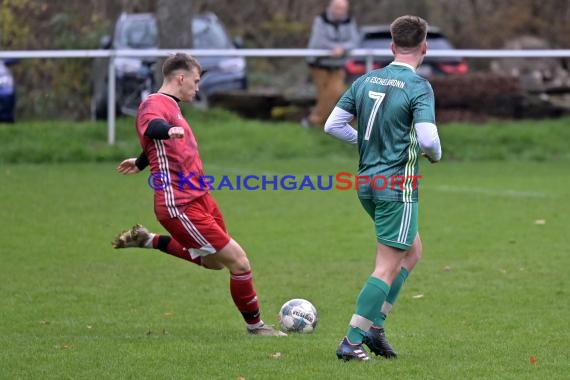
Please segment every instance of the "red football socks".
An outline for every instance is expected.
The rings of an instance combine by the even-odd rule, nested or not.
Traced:
[[[260,322],[260,314],[259,305],[253,283],[251,271],[238,274],[230,273],[230,291],[234,302],[247,324],[256,324]]]
[[[191,262],[198,265],[201,265],[201,256],[194,259],[191,256],[188,250],[183,247],[183,246],[170,236],[166,235],[158,235],[158,234],[154,236],[152,243],[152,247],[160,250],[168,254]]]

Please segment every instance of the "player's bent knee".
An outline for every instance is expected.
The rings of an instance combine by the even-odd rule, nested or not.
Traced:
[[[220,261],[233,273],[241,273],[246,272],[251,270],[250,266],[249,261],[245,252],[239,245],[232,240],[229,244],[217,253],[218,259]]]
[[[228,265],[228,267],[232,273],[241,273],[250,271],[251,269],[249,261],[246,256],[244,256],[237,259],[232,265]]]

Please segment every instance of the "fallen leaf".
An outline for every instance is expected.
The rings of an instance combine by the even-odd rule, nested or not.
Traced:
[[[546,224],[546,221],[543,219],[538,219],[537,221],[536,219],[534,223],[537,225],[542,225]]]
[[[537,363],[537,359],[536,356],[530,356],[529,361],[530,359],[530,364],[532,364],[533,365]]]
[[[447,272],[451,270],[451,266],[447,265],[445,266],[444,266],[442,270],[445,272]]]
[[[85,326],[88,328],[86,329],[92,329],[92,326],[90,325]]]
[[[166,312],[165,311],[164,316],[169,317],[174,316],[175,314],[175,312],[171,311],[170,312]]]
[[[411,297],[414,299],[420,299],[424,297],[424,295],[422,294],[417,294]]]
[[[246,380],[245,377],[237,377],[236,380]]]

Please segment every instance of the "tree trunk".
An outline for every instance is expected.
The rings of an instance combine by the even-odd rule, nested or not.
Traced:
[[[159,46],[163,49],[177,48],[184,49],[192,49],[192,35],[191,31],[193,11],[191,0],[157,0],[156,14],[159,31]]]
[[[159,35],[159,48],[164,49],[191,49],[193,45],[192,31],[193,1],[189,0],[156,0],[156,8],[155,13],[157,20]],[[162,74],[161,70],[163,59],[159,59],[155,67],[155,78],[158,79],[156,83],[162,83]]]

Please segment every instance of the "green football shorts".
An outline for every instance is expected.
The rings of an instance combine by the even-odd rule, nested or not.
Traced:
[[[361,204],[374,221],[375,225],[377,240],[378,242],[388,246],[404,250],[410,250],[418,230],[418,202],[407,203],[394,201],[387,201],[371,199],[363,199],[359,198]]]

